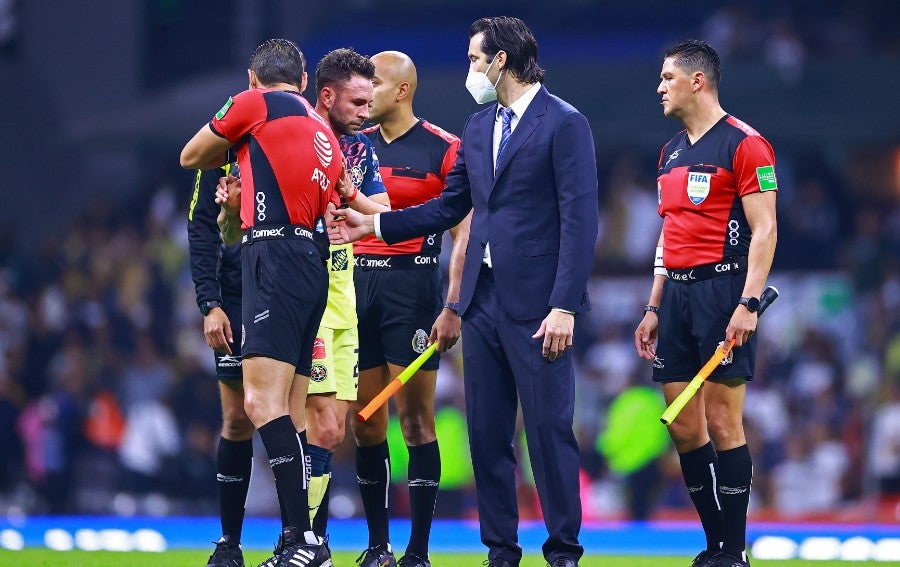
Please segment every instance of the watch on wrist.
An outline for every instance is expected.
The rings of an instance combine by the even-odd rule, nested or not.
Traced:
[[[457,302],[451,302],[447,301],[449,302],[444,302],[443,307],[452,311],[456,314],[458,315],[459,311],[459,303]]]
[[[658,314],[659,312],[659,307],[648,304],[643,307],[643,311],[644,313],[651,312]]]
[[[760,306],[760,302],[759,298],[755,297],[741,297],[738,304],[745,306],[747,310],[753,313],[757,312]]]
[[[212,309],[217,307],[221,307],[221,302],[214,300],[206,300],[199,302],[198,306],[203,316],[207,316]]]

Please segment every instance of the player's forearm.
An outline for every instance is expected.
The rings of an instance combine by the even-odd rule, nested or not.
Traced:
[[[460,287],[467,246],[469,238],[469,231],[472,213],[470,212],[460,224],[450,230],[453,241],[448,270],[448,288],[446,300],[449,302],[458,302]]]
[[[370,215],[377,213],[386,212],[391,210],[389,203],[385,204],[377,201],[360,192],[358,192],[353,200],[348,202],[348,206],[354,210],[363,214]]]
[[[219,227],[222,240],[226,245],[230,245],[234,244],[240,240],[242,236],[241,223],[238,212],[222,207],[217,219],[217,223]]]
[[[777,230],[774,221],[763,226],[758,226],[753,230],[748,255],[748,267],[746,280],[742,295],[746,297],[759,297],[763,290],[773,261],[777,242]]]

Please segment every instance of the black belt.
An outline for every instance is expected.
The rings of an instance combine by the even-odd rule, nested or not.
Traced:
[[[439,261],[438,256],[409,254],[399,255],[385,255],[362,254],[354,256],[355,268],[362,270],[381,270],[404,269],[435,269],[438,265]]]
[[[725,258],[722,262],[701,265],[689,268],[667,269],[669,279],[679,282],[688,282],[701,281],[724,276],[740,274],[746,272],[747,268],[747,256]]]
[[[302,225],[280,224],[254,226],[247,229],[244,233],[241,242],[247,244],[259,240],[284,239],[304,239],[314,241],[313,231],[309,228]]]

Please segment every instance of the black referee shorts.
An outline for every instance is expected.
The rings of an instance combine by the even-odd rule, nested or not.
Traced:
[[[686,382],[691,380],[711,356],[724,339],[726,328],[737,306],[743,290],[746,274],[742,273],[687,283],[666,279],[660,305],[656,358],[653,362],[653,380],[657,382]],[[757,342],[755,333],[743,346],[733,349],[728,357],[713,372],[708,379],[714,381],[738,377],[753,379]]]
[[[241,307],[242,303],[240,297],[229,297],[222,295],[222,308],[228,318],[235,342],[229,345],[232,351],[230,355],[224,352],[214,351],[216,376],[219,381],[242,381],[241,331],[242,311]]]
[[[241,351],[245,359],[255,356],[262,356],[296,365],[296,373],[310,376],[313,343],[326,305],[328,288],[328,275],[321,249],[311,240],[291,238],[252,241],[242,246],[242,342]]]
[[[390,363],[406,367],[424,351],[434,322],[441,311],[443,302],[442,297],[441,274],[437,265],[421,268],[387,269],[365,269],[357,263],[354,272],[357,301],[359,340],[359,370],[366,370]],[[436,370],[439,365],[439,356],[432,356],[421,368],[427,370]]]

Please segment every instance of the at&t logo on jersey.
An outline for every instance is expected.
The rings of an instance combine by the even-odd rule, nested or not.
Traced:
[[[699,172],[688,172],[687,185],[687,194],[691,202],[695,205],[699,205],[709,196],[712,174]]]
[[[311,181],[319,185],[322,190],[326,191],[330,185],[330,181],[327,177],[326,173],[318,168],[314,168],[311,179]]]
[[[320,131],[315,133],[314,142],[314,149],[319,161],[325,169],[331,164],[333,157],[333,148],[327,136],[322,132]]]

